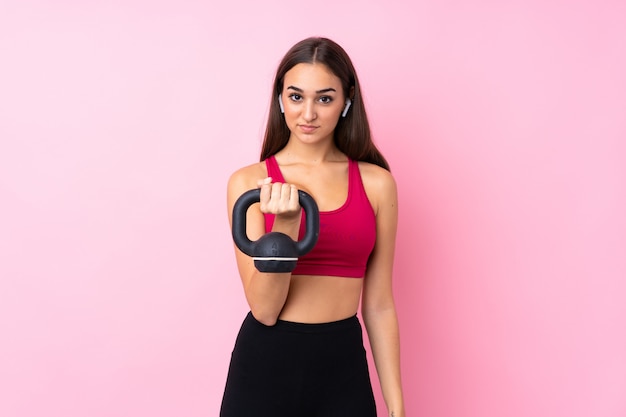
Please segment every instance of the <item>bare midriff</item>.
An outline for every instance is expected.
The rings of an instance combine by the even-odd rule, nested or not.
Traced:
[[[293,275],[291,279],[289,293],[285,304],[279,316],[280,320],[303,323],[325,323],[344,319],[355,315],[358,309],[364,279],[329,276]]]

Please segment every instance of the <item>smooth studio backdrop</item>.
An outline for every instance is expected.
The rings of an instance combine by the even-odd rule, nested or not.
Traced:
[[[0,9],[0,413],[7,417],[216,417],[237,328],[247,310],[236,269],[226,215],[225,185],[232,170],[257,161],[275,67],[290,45],[310,35],[330,36],[345,47],[359,71],[376,142],[389,160],[399,188],[401,209],[394,283],[402,335],[402,365],[408,417],[620,417],[626,415],[626,148],[626,6],[622,1],[316,1],[85,1],[3,0]],[[385,406],[375,380],[381,417]]]

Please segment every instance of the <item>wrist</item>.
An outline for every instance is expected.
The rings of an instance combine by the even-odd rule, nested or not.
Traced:
[[[275,215],[275,221],[277,220],[281,222],[290,223],[297,223],[299,224],[301,218],[302,212],[301,208],[298,210],[293,212],[285,213],[280,213]]]
[[[299,230],[302,214],[300,209],[296,212],[290,213],[284,213],[276,214],[274,220],[272,231],[277,231],[282,232],[295,230]]]
[[[396,405],[387,408],[388,412],[388,417],[405,417],[404,403],[400,402],[399,403],[393,403],[398,405],[396,407]]]

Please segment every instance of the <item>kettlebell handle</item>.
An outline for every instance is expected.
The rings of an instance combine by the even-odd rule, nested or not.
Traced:
[[[255,256],[254,249],[254,242],[248,238],[246,230],[246,216],[248,208],[252,205],[260,201],[260,189],[252,189],[242,194],[235,203],[233,208],[232,223],[232,233],[234,241],[237,246],[241,251],[249,256]],[[306,214],[306,232],[302,240],[295,242],[298,256],[302,256],[311,251],[317,242],[319,234],[319,209],[314,199],[307,193],[298,189],[299,198],[299,202]]]

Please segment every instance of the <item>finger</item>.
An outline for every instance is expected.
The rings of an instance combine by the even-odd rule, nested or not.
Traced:
[[[283,205],[287,208],[291,207],[290,206],[291,190],[292,185],[288,184],[284,184],[281,188],[281,201]]]
[[[299,196],[298,189],[295,185],[291,185],[290,188],[290,199],[291,207],[293,210],[297,210],[300,206],[299,201]]]
[[[257,183],[257,187],[260,188],[264,185],[269,184],[271,184],[272,180],[272,178],[270,177],[266,177],[268,178],[258,180]]]
[[[267,186],[271,188],[271,193],[268,204],[268,208],[271,212],[276,214],[280,208],[281,200],[281,192],[283,184],[281,183],[273,183]]]
[[[271,184],[271,199],[275,201],[275,202],[279,202],[281,198],[282,194],[283,183],[276,182]]]
[[[268,212],[270,199],[271,199],[271,190],[272,188],[270,184],[262,184],[260,187],[260,208],[261,212],[266,213]]]

